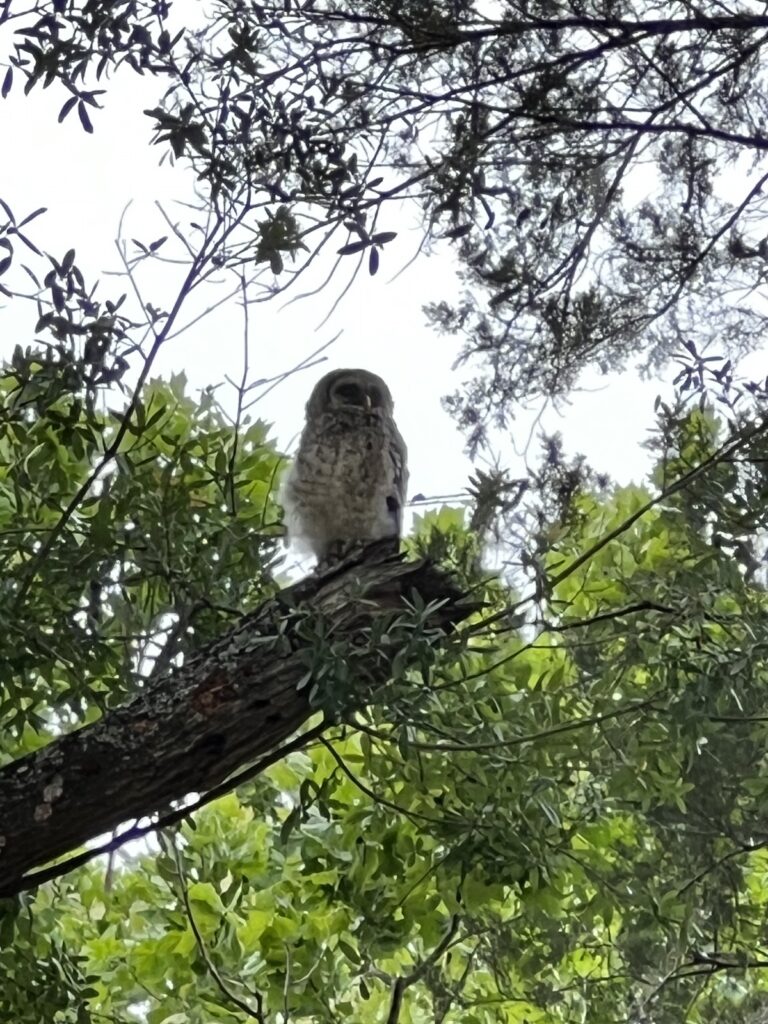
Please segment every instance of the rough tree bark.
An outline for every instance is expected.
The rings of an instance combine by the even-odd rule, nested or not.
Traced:
[[[344,666],[365,690],[386,681],[397,645],[371,644],[369,631],[378,618],[404,608],[403,601],[415,592],[426,602],[442,600],[429,617],[429,627],[449,628],[472,611],[448,576],[426,561],[404,562],[400,557],[371,550],[324,575],[307,577],[241,619],[232,629],[179,667],[151,684],[128,703],[105,714],[99,721],[56,739],[42,749],[0,769],[0,897],[19,892],[33,882],[27,873],[129,820],[152,815],[193,792],[206,793],[247,762],[254,761],[284,741],[313,714],[307,682],[319,654],[312,629],[322,621],[323,635],[343,652]]]

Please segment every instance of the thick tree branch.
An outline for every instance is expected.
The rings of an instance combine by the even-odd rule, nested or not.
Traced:
[[[149,834],[172,826],[189,817],[196,811],[257,776],[290,753],[306,748],[326,730],[327,722],[321,721],[271,750],[267,755],[213,787],[193,801],[176,806],[171,810],[119,832],[114,832],[109,840],[103,844],[90,846],[63,861],[59,860],[47,867],[24,875],[24,888],[32,888],[65,874],[102,855],[110,855],[126,844],[145,837]],[[0,897],[4,893],[0,887]]]
[[[119,826],[123,822],[156,814],[192,792],[204,794],[221,784],[247,762],[258,759],[292,735],[317,709],[309,699],[313,686],[322,680],[322,690],[339,694],[338,674],[352,680],[361,700],[389,677],[392,658],[399,649],[397,633],[413,615],[402,602],[416,592],[425,603],[436,602],[424,615],[434,643],[439,643],[443,630],[462,620],[472,611],[448,576],[426,561],[407,562],[376,545],[321,576],[311,576],[277,594],[182,666],[146,688],[128,703],[106,713],[98,722],[66,735],[0,770],[0,896],[10,895],[41,879],[28,877],[30,871]],[[371,630],[381,627],[386,616],[391,643],[372,642]]]

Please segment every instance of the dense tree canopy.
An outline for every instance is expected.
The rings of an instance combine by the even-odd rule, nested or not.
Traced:
[[[638,352],[657,366],[675,356],[679,401],[660,408],[649,487],[614,487],[548,438],[528,480],[478,473],[466,507],[435,510],[418,520],[405,552],[448,568],[469,603],[454,630],[432,623],[442,604],[412,592],[350,652],[333,617],[286,602],[286,649],[305,657],[314,716],[288,749],[275,746],[268,768],[197,795],[196,811],[147,805],[132,832],[105,838],[105,853],[47,866],[47,881],[0,902],[0,1018],[20,1024],[378,1022],[385,1024],[760,1024],[768,1013],[766,770],[768,436],[766,383],[740,379],[725,353],[701,354],[712,339],[736,355],[756,343],[761,328],[766,14],[727,7],[388,3],[213,3],[199,26],[184,31],[165,2],[0,4],[0,36],[9,56],[1,91],[45,85],[62,91],[61,114],[98,133],[100,91],[120,64],[158,78],[158,106],[147,112],[159,147],[198,174],[199,208],[192,224],[168,219],[167,236],[122,251],[134,299],[94,289],[74,253],[45,254],[42,222],[2,201],[0,288],[6,301],[37,303],[36,338],[10,352],[0,374],[0,761],[4,767],[110,715],[228,637],[240,615],[282,598],[277,485],[283,461],[266,424],[252,419],[244,381],[233,414],[209,391],[190,397],[183,378],[153,380],[152,363],[199,286],[227,274],[240,301],[292,288],[327,247],[340,270],[365,264],[375,274],[409,197],[421,212],[424,250],[446,239],[458,252],[467,294],[431,310],[435,323],[464,333],[479,383],[451,401],[475,445],[525,397],[566,391],[585,365],[617,366]],[[172,249],[185,275],[162,309],[143,301],[136,275]],[[388,665],[386,680],[367,672],[372,656]],[[482,567],[490,550],[505,570],[492,575]]]
[[[756,300],[765,262],[766,42],[768,15],[752,8],[689,4],[572,3],[567,5],[401,2],[214,3],[198,31],[185,33],[169,4],[128,0],[116,3],[4,5],[12,52],[4,90],[56,82],[63,96],[62,118],[76,109],[87,131],[98,125],[99,93],[111,68],[122,63],[161,78],[164,102],[148,112],[162,148],[191,161],[219,217],[231,227],[218,261],[248,271],[263,289],[288,288],[324,246],[338,251],[342,271],[365,262],[374,273],[402,219],[395,204],[410,196],[423,226],[422,248],[453,238],[467,288],[458,300],[449,296],[430,310],[435,324],[460,333],[479,373],[477,386],[451,403],[469,428],[508,415],[513,400],[567,390],[585,364],[609,370],[639,351],[644,361],[659,365],[686,340],[739,352],[755,344],[764,328],[762,305]]]
[[[436,660],[405,655],[391,683],[336,727],[146,847],[97,860],[4,905],[2,1017],[13,1021],[410,1020],[415,1021],[760,1020],[766,857],[760,810],[764,798],[766,597],[752,537],[766,528],[765,429],[752,424],[724,442],[713,416],[698,411],[680,420],[676,436],[665,438],[656,497],[637,489],[571,488],[567,513],[561,501],[574,473],[552,461],[545,486],[565,517],[542,525],[536,561],[542,591],[516,596],[499,584],[485,584],[486,606]],[[43,562],[34,561],[51,506],[64,504],[88,471],[89,411],[62,388],[32,425],[25,397],[52,385],[43,360],[18,358],[4,385],[4,562],[19,569],[5,579],[4,755],[7,760],[121,700],[144,676],[151,645],[171,656],[221,629],[232,603],[245,607],[270,589],[269,483],[276,459],[261,426],[252,426],[233,466],[209,464],[211,438],[233,439],[215,407],[186,400],[180,382],[148,392],[143,430],[125,444],[107,488],[73,516]],[[455,510],[422,521],[413,546],[470,565],[475,542]],[[34,571],[23,632],[13,611],[24,578]],[[220,501],[233,471],[237,506]],[[163,487],[142,485],[142,473],[160,471]],[[92,436],[115,429],[107,419]]]

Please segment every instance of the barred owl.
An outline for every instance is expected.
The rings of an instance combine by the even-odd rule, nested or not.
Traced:
[[[296,457],[283,486],[282,496],[289,538],[315,554],[320,564],[340,557],[353,542],[364,543],[386,538],[400,538],[407,481],[406,447],[393,419],[393,401],[388,387],[380,377],[363,369],[345,369],[329,372],[315,386],[306,405],[306,420]]]

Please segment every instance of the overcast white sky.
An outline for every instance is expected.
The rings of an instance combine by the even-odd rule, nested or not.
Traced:
[[[398,423],[410,449],[411,494],[450,494],[464,489],[471,467],[463,451],[463,439],[439,399],[459,386],[469,371],[451,369],[459,350],[456,339],[436,335],[426,324],[423,303],[456,294],[450,254],[420,257],[394,281],[389,279],[410,258],[419,236],[405,222],[380,224],[401,234],[383,253],[381,269],[375,279],[362,272],[331,318],[318,329],[344,282],[340,279],[318,295],[284,307],[282,298],[251,308],[249,350],[251,378],[267,378],[289,369],[339,332],[341,337],[325,352],[327,362],[284,381],[259,404],[257,415],[274,423],[278,442],[287,448],[301,427],[304,402],[316,379],[331,368],[360,365],[380,373],[389,382],[395,398]],[[124,287],[103,277],[103,271],[119,267],[114,243],[121,213],[131,199],[123,234],[149,241],[168,232],[153,204],[157,198],[171,211],[175,199],[188,197],[191,179],[184,165],[158,167],[161,148],[149,148],[150,122],[141,109],[157,104],[157,82],[127,73],[109,84],[104,111],[94,111],[95,134],[85,135],[74,112],[61,126],[55,118],[66,95],[55,85],[24,97],[17,86],[0,106],[4,154],[0,171],[0,193],[18,216],[44,204],[49,212],[34,223],[33,237],[41,247],[60,254],[73,245],[87,279],[103,278],[105,295],[119,293]],[[623,483],[642,480],[649,458],[640,445],[653,419],[653,401],[661,386],[657,381],[643,382],[631,371],[621,377],[593,378],[559,415],[550,409],[541,421],[548,430],[561,429],[569,452],[584,452],[595,467]],[[155,375],[184,370],[193,389],[242,375],[243,318],[235,299],[167,345],[156,363]],[[0,354],[7,355],[16,343],[30,343],[29,324],[19,302],[0,306]],[[522,411],[509,436],[498,438],[498,453],[515,474],[524,466],[513,450],[524,448],[536,410]],[[142,285],[150,302],[166,308],[176,295],[175,278],[153,264],[143,272]],[[232,403],[235,394],[226,384],[219,393],[224,404]]]

